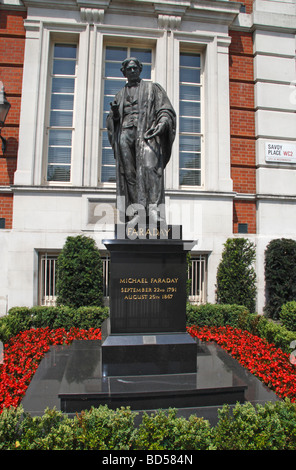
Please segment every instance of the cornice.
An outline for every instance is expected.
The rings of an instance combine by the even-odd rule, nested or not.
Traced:
[[[231,1],[219,0],[150,0],[65,0],[23,0],[24,7],[37,8],[80,11],[83,19],[88,18],[92,21],[102,22],[102,17],[105,12],[112,13],[132,14],[133,11],[141,9],[144,14],[157,15],[161,24],[166,25],[168,24],[168,28],[176,29],[182,20],[203,21],[229,25],[233,22],[239,13],[240,7],[240,3]]]

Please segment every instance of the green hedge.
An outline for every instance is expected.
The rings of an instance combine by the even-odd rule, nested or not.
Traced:
[[[32,328],[40,328],[48,327],[52,329],[61,328],[68,330],[72,327],[84,329],[95,328],[100,328],[102,323],[109,315],[109,309],[106,307],[81,307],[77,308],[64,306],[54,307],[47,307],[37,306],[32,308],[24,307],[15,307],[9,310],[8,315],[0,318],[0,340],[5,343],[10,337],[14,336],[20,332]]]
[[[266,294],[266,302],[265,311],[266,315],[278,321],[282,305],[291,301],[296,300],[296,240],[283,238],[281,239],[273,239],[268,245],[265,252],[265,272]]]
[[[296,301],[291,301],[282,305],[280,313],[280,319],[283,326],[292,331],[296,331]]]
[[[190,327],[191,325],[202,326],[223,326],[227,325],[249,331],[253,334],[265,339],[269,342],[280,348],[288,354],[292,353],[290,345],[292,341],[296,340],[296,332],[288,329],[284,326],[274,322],[264,316],[250,313],[246,307],[237,305],[209,304],[196,306],[187,304],[187,323]]]
[[[186,311],[187,321],[187,325],[208,326],[221,326],[230,325],[234,327],[245,328],[249,323],[251,317],[249,311],[246,307],[240,305],[212,304],[208,303],[203,305],[192,305],[188,303]]]
[[[217,424],[213,426],[205,419],[193,415],[188,418],[177,417],[177,410],[171,409],[166,411],[160,410],[152,414],[144,413],[136,426],[135,419],[138,414],[125,407],[111,411],[106,405],[83,412],[71,418],[59,411],[47,409],[42,416],[36,417],[24,412],[22,407],[5,409],[0,416],[0,450],[296,450],[296,405],[287,401],[269,402],[264,405],[237,404],[232,411],[229,405],[224,405],[219,411]]]

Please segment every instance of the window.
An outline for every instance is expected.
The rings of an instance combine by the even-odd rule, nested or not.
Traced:
[[[201,92],[201,58],[200,54],[181,52],[180,57],[180,74],[179,97],[179,179],[180,185],[201,186]]]
[[[55,43],[53,49],[53,55],[51,71],[51,95],[49,119],[48,134],[48,149],[47,182],[71,182],[71,160],[72,156],[73,124],[74,99],[76,72],[77,54],[77,44],[61,44]]]
[[[58,257],[59,253],[49,253],[45,252],[39,254],[39,305],[46,306],[55,306],[56,304],[57,293],[56,290],[56,264]],[[108,254],[105,252],[101,253],[101,257],[103,265],[103,295],[105,299],[109,297],[109,287],[110,265],[110,259]]]
[[[103,79],[104,83],[103,125],[106,126],[106,119],[110,109],[110,102],[113,101],[115,94],[125,85],[126,80],[121,71],[122,62],[128,57],[137,57],[143,65],[143,69],[140,78],[149,80],[151,79],[152,61],[152,50],[147,48],[106,46],[105,51],[105,60],[104,75]],[[101,177],[101,182],[106,183],[115,183],[116,179],[115,164],[113,152],[109,142],[107,132],[105,127],[101,129],[102,154]]]
[[[193,303],[202,304],[206,302],[206,283],[207,263],[207,259],[206,255],[196,255],[192,254],[191,257],[191,263],[188,269],[188,279],[190,283],[189,301]]]
[[[39,304],[43,306],[55,306],[56,302],[56,262],[59,254],[42,253],[39,257]]]

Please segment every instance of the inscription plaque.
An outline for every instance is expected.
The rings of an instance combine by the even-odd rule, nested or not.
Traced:
[[[141,245],[139,239],[136,244],[129,240],[121,241],[115,242],[105,242],[111,256],[110,291],[110,317],[112,333],[138,333],[173,332],[184,332],[186,328],[186,319],[185,315],[186,303],[186,285],[187,275],[186,252],[182,249],[183,245],[181,241],[145,241]]]

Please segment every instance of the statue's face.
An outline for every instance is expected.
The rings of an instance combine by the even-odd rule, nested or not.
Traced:
[[[140,76],[140,69],[137,64],[134,61],[130,61],[126,67],[125,70],[125,75],[126,77],[130,82],[138,80]]]

